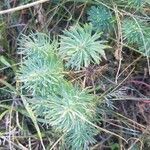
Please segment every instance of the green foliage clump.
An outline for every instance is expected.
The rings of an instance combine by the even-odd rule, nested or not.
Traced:
[[[145,55],[148,56],[150,54],[149,49],[150,39],[149,41],[150,33],[150,29],[145,23],[140,20],[129,19],[127,18],[123,20],[122,27],[124,40],[128,41],[127,42],[127,44],[132,45],[137,45],[139,48],[139,52],[140,52]]]
[[[82,148],[84,150],[85,150],[89,149],[89,145],[92,144],[93,144],[97,141],[93,138],[95,137],[93,136],[97,134],[97,130],[94,127],[90,126],[89,125],[89,124],[83,121],[82,122],[82,123],[76,125],[74,129],[70,130],[67,134],[65,138],[66,138],[66,142],[69,146],[70,145],[72,146],[68,148],[74,150],[78,150]]]
[[[144,6],[145,0],[127,0],[127,4],[129,7],[138,9],[142,8],[143,4]]]
[[[30,58],[30,56],[28,59],[24,61],[22,66],[20,69],[20,75],[19,79],[23,82],[25,83],[24,88],[29,90],[31,91],[32,89],[32,93],[40,93],[42,94],[49,91],[49,92],[54,90],[55,85],[59,84],[59,82],[63,77],[62,73],[63,69],[61,62],[56,58],[50,57],[44,59],[46,60],[41,59],[41,57],[37,57],[33,58],[34,57]]]
[[[95,106],[94,105],[94,96],[89,94],[88,94],[86,90],[82,90],[72,86],[72,85],[65,84],[59,85],[58,90],[59,95],[57,95],[53,93],[50,95],[49,96],[50,101],[49,104],[50,104],[49,108],[51,108],[50,114],[45,114],[45,116],[46,120],[50,120],[50,124],[58,129],[60,129],[64,131],[68,131],[72,129],[72,131],[75,127],[76,126],[83,122],[84,121],[80,118],[82,117],[87,118],[85,119],[91,120],[95,111],[93,111]]]
[[[28,56],[36,55],[45,57],[46,56],[50,55],[54,55],[58,45],[57,46],[57,42],[54,40],[53,42],[50,38],[50,37],[43,33],[31,33],[30,35],[26,36],[27,35],[22,35],[22,37],[20,38],[18,43],[19,47],[18,49],[20,54],[22,54]]]
[[[35,103],[35,99],[32,103],[32,108],[36,115],[41,116],[46,120],[47,124],[49,124],[57,131],[65,133],[65,140],[67,141],[67,145],[72,149],[76,149],[87,146],[95,142],[94,137],[94,136],[97,132],[97,130],[86,122],[84,119],[88,120],[89,121],[93,121],[93,117],[95,116],[95,107],[94,100],[95,96],[90,94],[88,94],[86,90],[82,90],[77,87],[74,87],[70,84],[66,82],[64,83],[59,85],[57,92],[58,94],[52,93],[52,94],[48,96],[48,98]]]
[[[135,20],[131,19],[124,19],[123,22],[122,26],[123,34],[124,39],[126,39],[128,43],[133,44],[141,42],[140,43],[143,41],[142,36],[142,34],[146,34],[144,33],[143,32],[144,27],[142,23],[143,22],[135,22]]]
[[[145,39],[144,44],[140,43],[142,44],[139,44],[139,51],[140,51],[146,56],[150,56],[150,33],[148,37],[145,37]]]
[[[113,22],[112,15],[109,9],[102,5],[98,5],[100,6],[95,7],[97,6],[92,6],[88,12],[88,22],[89,20],[92,24],[95,30],[99,31],[106,32],[110,31],[112,28]]]
[[[142,10],[143,6],[148,2],[149,3],[148,1],[150,0],[116,0],[116,2],[119,6],[120,5],[125,9],[130,10],[128,9],[133,9],[137,11]]]
[[[67,147],[74,150],[87,148],[89,144],[95,143],[94,136],[98,131],[88,123],[93,121],[96,116],[96,111],[95,94],[89,94],[87,90],[81,90],[78,86],[74,86],[68,81],[64,78],[62,61],[58,57],[57,53],[58,43],[55,45],[55,40],[51,41],[47,35],[40,33],[33,33],[28,36],[23,35],[19,42],[19,52],[24,55],[23,60],[23,64],[20,69],[18,75],[18,79],[23,83],[23,87],[31,91],[33,97],[29,99],[29,103],[36,117],[40,119],[44,119],[45,124],[52,126],[53,130],[64,134],[65,141],[67,142]],[[72,33],[66,30],[67,36],[74,37],[73,34],[76,33],[76,42],[87,37],[85,44],[89,44],[90,39],[93,42],[90,48],[92,47],[94,48],[90,50],[95,50],[94,43],[96,47],[101,46],[99,42],[94,40],[99,39],[97,34],[91,36],[91,27],[89,31],[88,28],[85,31],[82,27],[78,27],[79,31]],[[68,37],[62,36],[62,38],[69,42],[69,37]],[[60,42],[61,47],[60,50],[64,50],[62,47],[64,43]],[[74,41],[70,38],[72,42]]]
[[[42,94],[42,95],[47,92],[52,92],[54,89],[55,85],[59,84],[59,81],[63,79],[63,74],[62,76],[63,69],[63,65],[61,61],[55,53],[56,47],[57,49],[57,44],[55,41],[51,42],[49,37],[47,35],[40,33],[34,33],[28,36],[23,35],[21,39],[19,41],[19,52],[24,55],[25,55],[23,63],[20,69],[20,71],[19,80],[25,83],[23,87],[29,90],[33,92],[31,93]]]
[[[100,36],[98,33],[94,33],[93,35],[92,29],[92,25],[90,24],[85,24],[82,28],[80,25],[71,27],[69,30],[65,30],[63,33],[65,34],[61,36],[59,52],[60,56],[67,62],[65,66],[70,67],[74,69],[79,70],[83,67],[88,67],[91,63],[95,64],[99,64],[100,60],[101,62],[101,57],[104,57],[105,59],[105,54],[104,49],[108,48],[108,46],[104,44],[104,41],[101,41],[99,40]]]

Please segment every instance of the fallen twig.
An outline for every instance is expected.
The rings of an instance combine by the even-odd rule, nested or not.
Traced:
[[[29,8],[36,5],[49,1],[50,0],[38,0],[38,1],[26,4],[27,5],[23,5],[16,7],[5,10],[0,11],[0,15],[8,13],[12,13],[16,11],[22,10],[28,8]]]

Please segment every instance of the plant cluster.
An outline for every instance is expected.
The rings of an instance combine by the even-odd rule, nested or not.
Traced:
[[[66,65],[68,66],[66,67],[70,67],[73,69],[79,70],[84,67],[88,67],[91,63],[94,64],[99,64],[101,60],[101,57],[106,58],[105,54],[104,49],[110,47],[103,43],[105,42],[99,40],[100,36],[98,33],[94,33],[93,35],[93,28],[91,24],[85,24],[83,28],[80,26],[79,25],[75,27],[70,28],[70,30],[66,30],[64,31],[64,35],[61,36],[60,46],[59,51],[61,58],[67,61]]]
[[[131,19],[127,18],[123,20],[122,26],[124,41],[125,39],[126,43],[132,46],[136,45],[138,47],[139,53],[140,51],[143,55],[147,56],[150,56],[150,52],[149,48],[150,42],[149,37],[150,39],[150,28],[147,23],[145,23],[141,20]]]
[[[91,22],[95,30],[98,30],[96,31],[107,33],[107,32],[112,30],[113,26],[113,22],[112,13],[108,8],[102,5],[98,5],[100,6],[95,7],[97,6],[92,6],[87,13],[88,15],[88,21]]]
[[[137,47],[138,49],[137,51],[145,56],[150,56],[150,52],[149,48],[150,42],[149,38],[150,36],[150,28],[148,22],[145,20],[140,19],[136,17],[126,17],[121,20],[122,29],[123,39],[126,44],[130,46]],[[116,24],[117,19],[114,19],[115,17],[111,11],[109,9],[102,5],[98,6],[92,6],[88,12],[88,19],[90,23],[94,26],[95,30],[101,31],[106,34],[107,33],[109,33],[110,29],[112,29],[114,24]],[[127,5],[136,7],[137,9],[142,7],[146,2],[147,1],[135,0],[128,0]],[[137,46],[134,46],[135,45]]]
[[[101,32],[104,34],[109,33],[113,29],[116,22],[115,15],[110,9],[102,5],[97,6],[92,6],[87,12],[89,24],[80,25],[78,24],[69,28],[68,30],[64,30],[62,35],[59,36],[59,42],[55,39],[43,33],[36,32],[29,35],[22,35],[19,41],[19,53],[23,56],[22,63],[18,73],[18,78],[20,82],[23,82],[22,89],[32,94],[32,97],[29,102],[32,109],[37,118],[43,118],[45,123],[50,125],[54,131],[62,133],[67,144],[67,149],[86,149],[91,144],[95,142],[94,136],[98,133],[97,129],[89,124],[89,122],[96,123],[96,112],[96,98],[94,94],[89,94],[88,89],[80,89],[82,88],[69,82],[65,74],[66,69],[80,70],[86,68],[90,65],[99,64],[102,58],[106,58],[104,50],[110,47],[101,38]],[[141,20],[132,18],[126,18],[121,21],[123,37],[127,44],[132,45],[136,44],[139,48],[139,52],[147,56],[149,55],[149,28],[147,24]],[[142,6],[144,2],[138,1],[133,1],[127,2],[129,6],[138,8]]]
[[[68,147],[74,149],[86,148],[90,144],[95,143],[94,136],[97,132],[97,129],[89,124],[88,121],[92,122],[96,115],[96,108],[95,95],[87,93],[89,91],[85,89],[83,90],[77,85],[73,86],[70,82],[65,79],[64,74],[63,59],[68,67],[79,70],[83,67],[88,67],[89,63],[94,63],[98,64],[101,60],[100,56],[105,57],[104,49],[108,47],[102,43],[104,42],[99,40],[100,36],[98,33],[92,33],[92,26],[87,24],[82,27],[80,26],[71,27],[70,30],[65,30],[60,39],[60,43],[57,43],[56,40],[51,40],[50,37],[42,33],[32,33],[28,36],[23,35],[19,42],[19,53],[23,55],[23,62],[21,67],[18,73],[18,79],[25,84],[23,84],[22,89],[25,89],[32,94],[33,98],[29,102],[31,105],[31,107],[37,117],[41,117],[45,119],[45,123],[50,125],[58,132],[65,133],[65,138],[68,144]]]
[[[149,10],[147,6],[150,0],[66,0],[52,0],[23,10],[0,16],[0,100],[0,117],[1,139],[8,140],[9,146],[5,149],[38,149],[34,147],[39,142],[39,149],[53,149],[53,148],[65,150],[85,150],[90,148],[95,149],[99,148],[99,141],[111,149],[119,149],[125,142],[120,142],[125,136],[125,140],[132,137],[137,138],[141,136],[143,131],[149,134],[145,129],[149,122],[144,115],[148,116],[147,104],[148,106],[149,87],[145,79],[148,74],[146,68],[144,74],[144,81],[136,81],[132,80],[124,82],[127,77],[137,74],[142,73],[143,69],[140,65],[145,65],[145,59],[149,67],[150,45]],[[4,0],[0,2],[1,10],[34,2],[32,0],[14,0],[10,1]],[[123,58],[127,58],[128,52],[133,49],[137,52],[131,54],[128,60]],[[135,66],[136,72],[130,73],[132,66],[139,60]],[[148,59],[143,57],[135,58],[138,56],[137,51]],[[109,138],[106,137],[109,132],[113,135]],[[143,125],[135,123],[139,119]],[[22,59],[18,64],[18,55]],[[130,110],[134,110],[132,118]],[[141,142],[134,144],[136,146],[143,141],[140,137]],[[18,41],[18,34],[22,33]],[[51,31],[49,35],[44,33]],[[131,65],[132,59],[136,59]],[[105,132],[98,132],[99,129]],[[104,51],[110,48],[112,50]],[[18,53],[15,52],[18,47]],[[37,134],[33,131],[37,130]],[[112,52],[114,47],[115,52]],[[6,120],[6,125],[3,124]],[[114,62],[114,55],[116,59]],[[37,138],[38,133],[39,139]]]

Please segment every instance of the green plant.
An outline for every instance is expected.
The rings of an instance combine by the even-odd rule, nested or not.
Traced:
[[[149,51],[149,46],[150,42],[149,38],[150,34],[148,33],[150,33],[150,29],[142,20],[132,19],[127,18],[123,20],[122,27],[123,34],[124,40],[128,43],[126,44],[133,45],[137,45],[139,49],[139,53],[140,52],[144,55],[148,56],[150,52]]]
[[[94,137],[94,136],[97,132],[97,130],[86,122],[83,118],[87,119],[89,121],[93,121],[93,117],[95,116],[95,106],[94,102],[95,96],[90,94],[88,94],[86,90],[82,90],[77,87],[73,87],[70,83],[64,82],[63,84],[61,83],[57,89],[57,93],[59,93],[60,94],[52,93],[50,96],[49,94],[47,99],[42,99],[42,98],[38,100],[36,99],[30,100],[31,105],[33,110],[38,117],[42,117],[44,118],[46,123],[52,126],[55,130],[60,132],[65,133],[65,141],[67,141],[67,145],[73,149],[76,149],[87,146],[95,142]]]
[[[144,3],[144,1],[142,0],[128,0],[128,4],[129,6],[138,8],[142,7],[142,6]]]
[[[79,70],[83,67],[88,67],[91,63],[95,64],[99,64],[101,60],[101,57],[106,58],[105,55],[104,49],[108,48],[110,46],[105,45],[104,42],[99,40],[100,36],[100,34],[96,33],[93,34],[92,28],[93,29],[91,24],[86,24],[82,27],[79,25],[71,27],[69,30],[65,30],[63,33],[65,34],[63,35],[61,35],[60,44],[59,53],[62,59],[64,59],[66,62],[66,66],[71,68],[74,69]]]
[[[112,29],[113,25],[113,20],[111,12],[108,8],[102,5],[98,5],[100,6],[92,6],[88,12],[87,15],[88,13],[88,21],[92,23],[93,26],[96,31],[99,31],[107,33],[108,32]]]
[[[122,149],[127,147],[130,149],[149,149],[147,145],[149,140],[143,141],[149,134],[146,127],[149,125],[149,117],[147,108],[149,99],[148,72],[147,65],[149,67],[150,46],[149,9],[150,0],[52,0],[48,1],[34,0],[0,0],[0,13],[7,13],[0,16],[0,130],[1,136],[0,141],[2,149],[40,149],[47,150],[51,149],[68,150],[109,149]],[[107,51],[107,61],[102,61],[105,56],[105,48],[109,47],[105,41],[106,39],[113,49]],[[133,52],[129,52],[133,50],[142,53],[146,58]],[[37,5],[24,5],[35,1],[39,4]],[[24,34],[19,38],[18,47],[16,44],[21,32]],[[35,31],[50,33],[49,35]],[[17,46],[20,55],[18,55],[16,50]],[[128,20],[133,21],[128,24]],[[142,75],[144,75],[143,79],[141,83]],[[135,139],[140,139],[135,143]],[[58,41],[57,39],[52,37],[58,37]],[[70,29],[67,27],[72,26]]]
[[[137,11],[142,10],[142,9],[146,3],[150,3],[146,0],[115,0],[115,1],[120,7],[120,5],[124,8],[122,9],[131,10],[136,10]]]
[[[62,75],[63,69],[63,65],[61,61],[55,53],[56,47],[57,49],[57,45],[56,41],[52,42],[51,42],[50,38],[46,35],[41,33],[33,33],[28,36],[23,35],[21,39],[19,41],[19,53],[20,53],[26,56],[23,59],[23,63],[20,69],[19,73],[19,79],[20,81],[25,83],[23,87],[24,88],[30,91],[32,90],[32,94],[33,93],[44,95],[46,95],[47,91],[49,93],[55,90],[55,86],[59,84],[59,81],[63,79],[63,73]]]
[[[147,38],[146,36],[145,39],[144,44],[140,43],[139,46],[139,51],[140,51],[146,56],[150,56],[150,34]]]
[[[137,23],[132,19],[127,19],[129,18],[125,19],[124,18],[122,25],[123,35],[124,39],[126,39],[129,44],[133,44],[141,42],[140,43],[143,41],[142,36],[142,34],[146,34],[146,32],[142,29],[145,29],[145,26],[143,26],[142,22],[137,22]]]
[[[20,39],[18,41],[19,49],[18,47],[19,53],[20,54],[22,54],[28,57],[34,55],[42,57],[47,57],[48,55],[51,56],[55,55],[57,48],[58,45],[56,40],[54,40],[52,41],[49,36],[43,33],[39,33],[39,32],[37,33],[32,33],[27,36],[25,35],[21,35]]]
[[[23,63],[20,69],[18,74],[18,78],[23,84],[23,88],[28,89],[31,93],[33,97],[29,99],[29,103],[34,113],[37,118],[44,119],[45,124],[51,125],[55,131],[65,134],[64,137],[67,142],[67,147],[73,149],[85,149],[90,144],[95,143],[94,136],[98,131],[88,123],[88,121],[93,122],[96,115],[95,111],[96,107],[95,99],[95,95],[89,94],[87,90],[81,90],[78,86],[74,86],[63,78],[63,69],[61,61],[56,54],[57,44],[55,45],[56,42],[51,41],[47,35],[40,33],[33,33],[28,36],[23,36],[19,41],[19,53],[24,54]],[[85,31],[81,28],[80,32]]]

